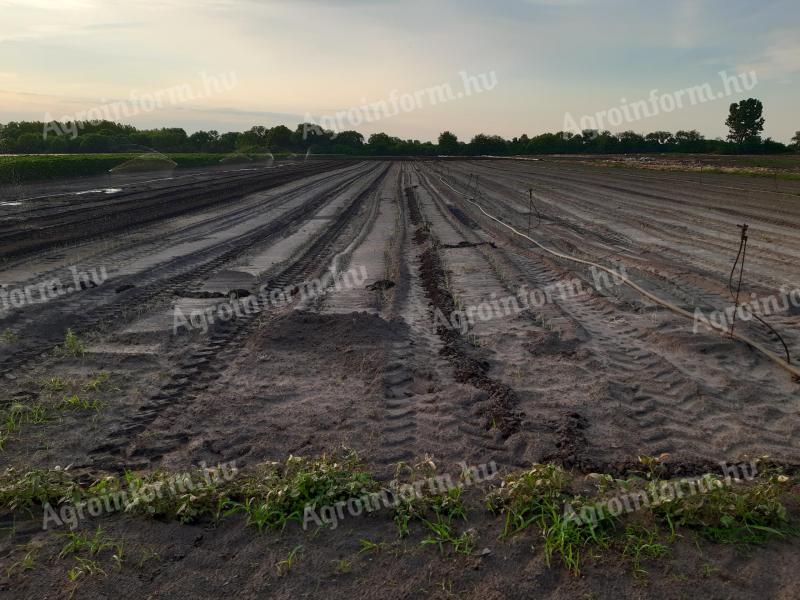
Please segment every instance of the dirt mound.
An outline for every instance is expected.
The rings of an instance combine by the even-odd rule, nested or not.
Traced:
[[[357,346],[366,346],[387,345],[392,342],[402,339],[408,326],[400,321],[388,321],[376,315],[364,312],[357,312],[346,314],[322,314],[303,311],[293,311],[289,315],[270,324],[261,337],[260,345],[266,348],[275,349],[285,348],[294,351],[324,353],[336,352]]]

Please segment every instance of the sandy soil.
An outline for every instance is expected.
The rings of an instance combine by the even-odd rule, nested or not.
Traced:
[[[283,167],[283,175],[200,173],[185,182],[130,182],[124,196],[62,196],[0,211],[10,233],[0,241],[16,254],[0,266],[0,281],[10,290],[58,279],[73,290],[46,302],[28,302],[0,313],[0,361],[0,403],[42,400],[42,382],[57,376],[83,383],[103,371],[113,384],[99,395],[100,411],[61,411],[46,423],[23,426],[0,454],[5,464],[20,469],[69,466],[87,477],[235,461],[241,467],[294,455],[317,456],[347,445],[381,481],[389,481],[397,463],[432,456],[443,470],[495,461],[503,473],[541,461],[556,462],[582,476],[598,471],[627,475],[640,456],[667,453],[670,472],[696,474],[765,454],[794,472],[800,462],[800,384],[755,351],[651,304],[625,286],[601,280],[580,265],[549,256],[485,218],[454,189],[474,194],[489,211],[555,249],[621,269],[643,287],[683,307],[709,312],[732,305],[727,283],[739,244],[739,223],[751,225],[741,297],[766,297],[783,287],[800,288],[800,205],[798,198],[760,190],[749,177],[724,176],[704,183],[570,165],[566,167],[533,160],[324,163]],[[482,553],[476,556],[444,556],[421,544],[421,530],[400,541],[385,514],[349,520],[334,530],[258,534],[237,517],[215,524],[183,525],[118,514],[84,522],[125,541],[132,558],[119,570],[107,565],[106,574],[71,583],[59,555],[64,531],[42,530],[40,516],[1,515],[0,566],[3,573],[32,547],[37,548],[37,568],[0,580],[0,598],[104,598],[124,593],[152,598],[387,598],[505,598],[794,597],[800,564],[797,541],[775,542],[750,554],[687,537],[641,579],[619,558],[589,560],[578,578],[556,563],[548,567],[535,532],[501,540],[499,520],[478,509],[469,517]],[[290,290],[291,303],[260,298],[257,312],[176,329],[176,314],[198,314],[260,290]],[[800,360],[800,314],[791,307],[764,318],[782,335],[794,360]],[[551,301],[516,312],[492,309],[523,290],[551,290]],[[69,327],[87,342],[86,353],[76,358],[54,352]],[[436,315],[475,307],[473,323],[462,332],[444,326]],[[780,353],[782,345],[752,320],[735,325]],[[273,566],[300,544],[298,566],[281,578]],[[100,217],[81,230],[75,215],[109,214],[115,230],[103,233]],[[360,539],[386,540],[391,551],[359,555]],[[69,267],[85,273],[105,271],[105,280],[79,285]],[[557,294],[558,283],[575,279],[583,286],[580,294]],[[336,285],[330,269],[350,274],[351,286]],[[305,297],[296,290],[315,280],[319,293]],[[31,229],[41,244],[28,246],[20,233]],[[203,201],[192,207],[188,190],[202,190]],[[335,566],[343,558],[353,565],[346,574]],[[153,202],[149,214],[135,202]],[[495,313],[481,319],[480,306]]]

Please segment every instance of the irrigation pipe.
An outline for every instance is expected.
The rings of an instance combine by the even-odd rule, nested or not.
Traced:
[[[609,268],[594,262],[582,259],[551,249],[496,217],[487,212],[483,207],[468,196],[448,183],[440,176],[438,180],[479,209],[485,216],[510,230],[515,234],[526,239],[551,255],[573,262],[597,268],[615,277],[617,281],[622,281],[623,283],[654,302],[677,314],[694,321],[695,315],[686,310],[681,308],[670,302],[661,298],[646,290],[627,277]],[[707,320],[708,325],[722,335],[734,338],[752,347],[764,355],[774,363],[791,374],[800,379],[800,367],[796,367],[777,355],[760,343],[748,337],[737,332],[731,332],[727,329]]]

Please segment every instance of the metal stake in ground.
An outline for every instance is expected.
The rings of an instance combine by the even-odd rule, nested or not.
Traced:
[[[735,306],[732,318],[730,334],[732,335],[734,330],[736,315],[739,305],[739,298],[743,276],[746,248],[748,238],[747,234],[748,224],[736,225],[741,231],[740,247],[733,267],[729,279],[729,288],[733,294],[732,283],[732,279],[740,258],[741,258],[741,265],[736,293],[735,294]]]
[[[528,230],[528,234],[532,233],[531,232],[531,222],[532,214],[535,208],[537,216],[537,229],[541,222],[541,215],[536,206],[533,202],[533,188],[529,188],[529,207]]]
[[[531,231],[531,220],[533,204],[533,192],[532,188],[529,188],[529,204],[528,227],[528,232],[530,235]]]

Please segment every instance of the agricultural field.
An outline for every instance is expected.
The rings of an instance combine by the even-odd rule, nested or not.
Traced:
[[[800,462],[800,181],[782,180],[780,191],[761,178],[711,172],[701,181],[682,172],[602,168],[573,160],[311,160],[236,169],[193,170],[182,177],[121,179],[114,189],[97,189],[94,178],[29,185],[0,205],[0,535],[0,598],[104,598],[124,594],[152,598],[684,598],[794,598],[800,571],[798,466]]]
[[[167,155],[155,152],[145,153],[34,155],[0,155],[0,184],[22,184],[69,177],[75,177],[142,172],[151,172],[155,170],[170,170],[235,164],[260,163],[274,159],[274,155],[255,154],[173,153]]]
[[[784,180],[800,180],[800,154],[774,155],[730,155],[684,154],[671,154],[613,155],[582,155],[549,157],[566,164],[575,163],[602,168],[630,168],[693,174],[696,181],[701,182],[703,175],[728,174],[774,179],[777,190],[781,190],[780,183]]]

